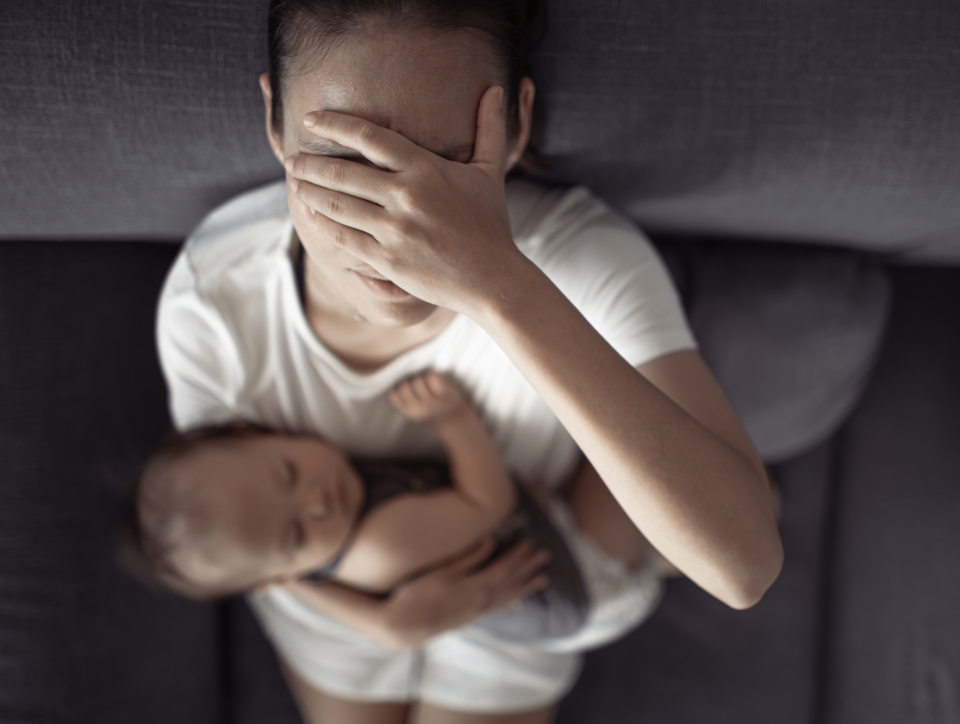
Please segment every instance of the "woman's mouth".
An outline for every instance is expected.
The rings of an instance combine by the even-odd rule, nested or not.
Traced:
[[[381,297],[391,299],[397,299],[411,296],[408,293],[389,280],[376,276],[371,276],[365,273],[354,272],[367,287],[376,294]]]

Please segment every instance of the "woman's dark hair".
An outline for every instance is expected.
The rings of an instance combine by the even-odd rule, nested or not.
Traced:
[[[336,42],[371,20],[386,21],[400,28],[418,28],[442,31],[468,29],[479,31],[489,42],[502,68],[508,105],[508,119],[513,127],[518,121],[520,78],[531,75],[530,56],[546,32],[546,0],[271,0],[268,24],[273,123],[275,132],[280,132],[283,117],[282,88],[292,59],[309,47],[316,50]],[[533,170],[540,166],[537,150],[540,128],[540,106],[535,99],[530,144],[518,166]]]
[[[234,422],[229,424],[201,427],[184,433],[172,432],[144,464],[132,484],[125,486],[121,493],[121,502],[117,528],[118,555],[121,563],[127,571],[148,585],[160,584],[182,595],[197,599],[207,599],[236,594],[239,590],[213,590],[196,585],[178,570],[171,559],[181,541],[171,529],[177,502],[169,490],[145,491],[144,480],[152,471],[182,459],[203,444],[213,441],[233,441],[273,432],[267,428],[244,422]]]

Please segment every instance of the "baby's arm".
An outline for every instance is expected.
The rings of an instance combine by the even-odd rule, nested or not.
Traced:
[[[391,392],[390,400],[399,412],[409,419],[429,425],[437,433],[449,458],[454,489],[464,500],[490,516],[491,526],[509,514],[515,504],[514,484],[496,447],[476,411],[459,388],[451,379],[434,372],[426,372],[404,381]]]

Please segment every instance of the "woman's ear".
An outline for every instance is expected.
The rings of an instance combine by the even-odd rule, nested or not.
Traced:
[[[518,123],[515,136],[510,139],[510,147],[507,158],[506,172],[510,171],[522,157],[530,138],[532,122],[533,104],[535,96],[535,86],[533,80],[528,77],[522,77],[519,84]]]
[[[285,159],[283,150],[282,136],[277,135],[274,129],[274,125],[271,84],[271,78],[269,73],[264,73],[259,76],[259,83],[264,99],[266,115],[266,130],[269,143],[274,154],[282,165]]]

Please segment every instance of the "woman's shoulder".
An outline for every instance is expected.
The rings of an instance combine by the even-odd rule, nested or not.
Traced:
[[[652,246],[640,229],[584,186],[552,186],[524,179],[513,179],[506,185],[508,210],[516,244],[530,257],[550,256],[562,249],[566,251],[582,247],[589,247],[594,257],[601,257],[617,249],[629,252],[645,253]]]
[[[182,251],[193,273],[200,277],[215,276],[252,258],[282,251],[293,229],[287,206],[286,188],[283,181],[277,181],[238,195],[212,210],[188,236]]]
[[[649,270],[657,271],[660,261],[658,253],[652,243],[635,224],[614,210],[584,186],[554,187],[524,180],[512,180],[507,187],[507,201],[515,240],[519,249],[536,264],[568,294],[576,288],[592,287],[598,280],[608,280],[613,277],[635,278],[637,274]]]

